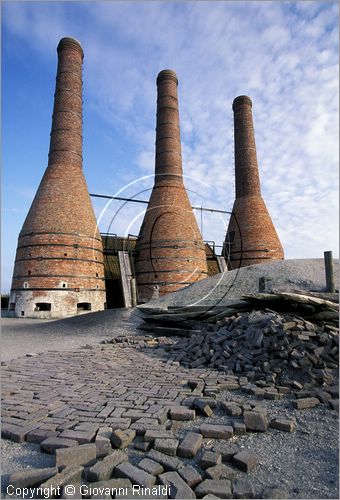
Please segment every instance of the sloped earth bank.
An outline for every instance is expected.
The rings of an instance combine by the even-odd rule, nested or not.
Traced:
[[[264,277],[266,281],[266,290],[277,289],[292,290],[296,289],[325,291],[325,272],[323,259],[293,259],[280,261],[272,261],[266,264],[252,265],[213,276],[189,286],[182,290],[165,296],[159,299],[148,302],[145,307],[156,307],[165,308],[173,306],[187,307],[196,305],[201,306],[224,306],[233,303],[235,299],[239,300],[243,295],[259,292],[259,279]],[[334,258],[334,270],[336,287],[339,288],[339,260]]]

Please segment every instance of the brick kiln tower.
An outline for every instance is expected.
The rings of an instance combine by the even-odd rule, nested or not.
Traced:
[[[62,38],[57,46],[58,61],[48,165],[19,235],[11,292],[10,309],[14,311],[16,316],[58,318],[84,311],[95,311],[102,310],[106,301],[104,275],[102,242],[97,227],[96,220],[82,169],[82,71],[83,51],[79,42],[71,38]]]
[[[226,236],[224,251],[230,269],[261,263],[271,260],[284,259],[283,249],[261,194],[252,113],[252,100],[247,96],[239,96],[233,101],[234,123],[235,171],[236,197]]]
[[[205,248],[183,181],[177,89],[178,81],[175,72],[168,70],[162,70],[157,77],[157,88],[158,92],[157,109],[155,170],[155,181],[136,247],[137,253],[135,265],[139,299],[142,303],[153,297],[178,290],[207,276],[207,266]]]

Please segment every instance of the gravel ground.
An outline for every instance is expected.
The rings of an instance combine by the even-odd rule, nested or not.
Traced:
[[[271,401],[262,399],[237,391],[224,391],[218,398],[223,401],[235,401],[254,402],[267,410],[269,421],[273,418],[296,418],[297,430],[291,434],[272,429],[265,433],[249,433],[224,442],[220,440],[211,440],[205,445],[205,449],[217,447],[222,443],[229,444],[232,448],[249,450],[257,454],[260,460],[259,466],[247,476],[253,486],[257,498],[261,498],[261,494],[264,488],[275,487],[285,490],[290,498],[316,499],[321,498],[339,498],[339,469],[338,452],[339,434],[338,417],[336,412],[323,405],[307,410],[293,410],[290,398],[279,401]],[[213,416],[208,418],[199,417],[195,422],[194,429],[198,430],[201,423],[230,424],[234,420],[242,421],[242,418],[228,417],[222,411],[215,410]],[[188,423],[182,427],[182,434],[193,425]]]
[[[38,353],[56,349],[61,350],[71,350],[87,343],[91,343],[123,334],[135,334],[136,325],[140,322],[137,310],[129,309],[115,309],[58,320],[46,320],[11,318],[2,318],[1,339],[2,351],[0,360],[5,361],[23,356],[28,353]]]
[[[249,266],[212,276],[177,292],[165,296],[159,299],[148,302],[147,307],[185,306],[192,305],[228,305],[245,294],[259,292],[259,277],[270,278],[272,288],[277,289],[294,290],[292,289],[325,291],[325,272],[323,259],[294,259],[296,260],[273,261],[268,263]],[[334,269],[337,286],[339,282],[339,262],[337,258],[334,262]]]

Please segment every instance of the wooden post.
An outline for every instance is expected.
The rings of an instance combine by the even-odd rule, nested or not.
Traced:
[[[324,254],[325,276],[326,274],[326,292],[334,293],[335,291],[334,274],[333,262],[332,251],[325,251]]]
[[[135,307],[137,304],[137,293],[136,280],[135,278],[131,278],[130,282],[131,290],[131,302],[132,307]]]

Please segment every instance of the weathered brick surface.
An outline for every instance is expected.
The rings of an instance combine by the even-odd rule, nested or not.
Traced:
[[[19,237],[11,290],[11,303],[15,305],[16,316],[35,317],[60,317],[77,314],[77,303],[90,303],[92,311],[104,309],[105,291],[102,243],[82,168],[82,68],[83,52],[79,43],[74,39],[63,38],[58,45],[58,63],[48,165],[20,233]],[[51,304],[51,311],[39,311],[38,302]]]
[[[138,254],[135,260],[135,266],[140,300],[145,301],[151,298],[154,292],[154,287],[158,285],[160,294],[165,294],[182,288],[194,282],[207,277],[207,264],[204,244],[183,182],[177,89],[178,81],[175,73],[169,69],[160,72],[157,78],[158,99],[157,104],[156,151],[155,183],[140,232],[136,248]]]
[[[227,231],[226,243],[230,234],[234,232],[234,238],[230,254],[230,269],[265,262],[269,259],[274,260],[283,259],[284,255],[282,247],[274,226],[264,201],[261,195],[260,182],[257,159],[252,113],[252,100],[246,96],[239,96],[233,101],[234,121],[235,165],[235,185],[236,197]],[[225,252],[228,246],[226,245]]]
[[[79,446],[68,448],[60,448],[55,450],[56,458],[56,465],[59,467],[64,467],[70,465],[90,465],[95,461],[96,457],[96,444],[84,444]]]

